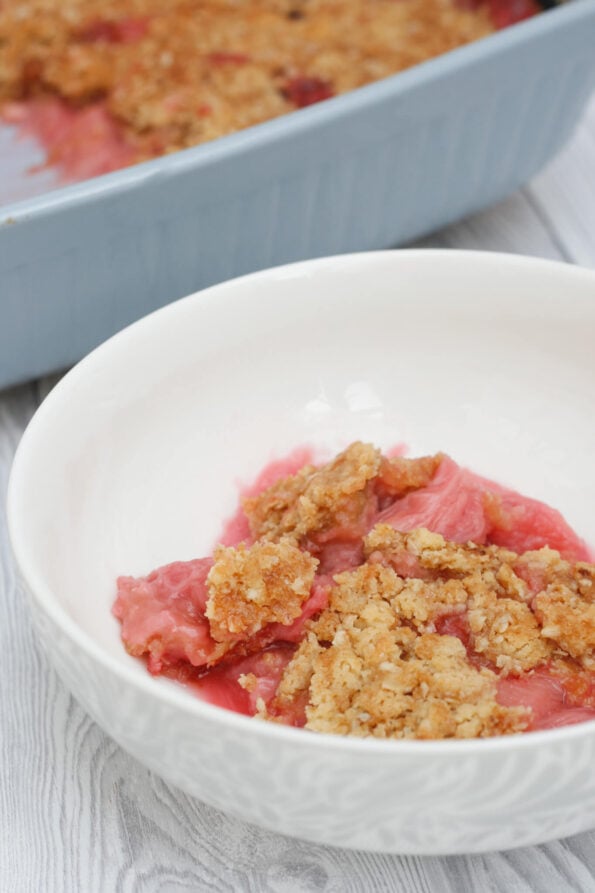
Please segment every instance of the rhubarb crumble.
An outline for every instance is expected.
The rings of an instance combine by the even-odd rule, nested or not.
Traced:
[[[35,134],[47,148],[49,164],[56,165],[69,180],[90,176],[207,141],[343,93],[398,72],[526,18],[541,10],[536,0],[171,0],[166,4],[152,0],[9,0],[0,5],[0,104],[6,119]]]
[[[355,442],[324,466],[311,463],[305,453],[267,468],[225,530],[212,557],[172,563],[142,578],[120,577],[113,612],[120,621],[124,645],[131,655],[144,659],[151,674],[163,674],[190,687],[203,699],[259,719],[321,732],[364,737],[425,739],[470,738],[504,735],[555,727],[595,718],[595,570],[586,547],[556,510],[471,473],[443,454],[414,458],[387,456],[370,444]]]

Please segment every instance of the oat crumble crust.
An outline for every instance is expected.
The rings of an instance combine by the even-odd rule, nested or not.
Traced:
[[[446,0],[206,0],[83,0],[19,0],[0,7],[0,102],[57,95],[76,107],[102,100],[120,125],[139,160],[185,148],[281,115],[309,102],[345,92],[377,80],[494,32],[486,5],[471,9]]]
[[[536,595],[534,602],[535,614],[542,626],[542,635],[546,636],[562,650],[572,656],[587,670],[595,670],[595,660],[593,656],[595,649],[595,566],[582,562],[575,565],[560,561],[557,570],[556,579],[548,583],[544,590]]]
[[[388,459],[376,448],[369,444],[354,442],[327,464],[319,468],[311,465],[305,467],[295,474],[281,480],[258,496],[242,501],[254,537],[275,540],[282,536],[290,535],[299,541],[309,536],[323,542],[326,530],[339,528],[362,535],[366,532],[366,508],[369,504],[370,487],[375,484],[380,492],[391,497],[401,497],[428,484],[442,461],[442,454],[412,459],[400,457]]]
[[[410,573],[442,580],[460,577],[469,596],[466,605],[474,650],[487,658],[505,674],[526,671],[552,658],[572,656],[587,669],[594,668],[592,655],[595,647],[595,565],[584,562],[572,563],[561,558],[557,551],[545,548],[520,554],[495,546],[481,546],[471,543],[464,545],[446,542],[440,535],[421,529],[401,534],[387,525],[377,525],[365,539],[364,553],[368,561],[385,563],[395,568],[403,567],[403,556],[415,558],[415,565],[406,566]]]
[[[259,704],[259,717],[274,720],[292,711],[295,704],[305,704],[306,729],[362,736],[412,738],[479,737],[519,732],[527,727],[529,714],[524,709],[503,707],[495,701],[498,676],[519,675],[547,665],[554,674],[574,677],[581,685],[581,666],[592,670],[595,639],[595,566],[582,562],[573,565],[548,548],[519,555],[495,546],[453,543],[423,528],[403,534],[386,525],[377,525],[364,540],[367,562],[355,570],[336,575],[327,609],[307,625],[307,633],[283,675],[275,697],[268,707]],[[461,639],[437,632],[441,618],[459,615],[466,619],[469,655]],[[405,569],[403,577],[394,568]]]
[[[321,468],[306,466],[296,474],[281,480],[258,496],[243,501],[243,507],[249,521],[252,533],[256,538],[275,539],[289,534],[298,541],[306,536],[340,524],[346,525],[358,518],[367,500],[367,486],[378,474],[382,459],[380,451],[371,445],[356,441]]]
[[[214,553],[215,562],[207,578],[209,596],[205,612],[213,639],[219,643],[234,642],[258,633],[268,623],[288,625],[300,615],[304,603],[309,596],[318,561],[286,539],[278,543],[257,543],[250,548],[242,544],[236,548],[219,546]]]
[[[453,613],[453,606],[444,601],[443,592],[450,587],[457,587],[459,595],[458,608],[465,611],[474,652],[482,656],[504,674],[527,671],[545,662],[554,654],[554,644],[545,638],[537,618],[529,606],[530,594],[526,583],[514,572],[520,558],[513,552],[494,546],[463,545],[446,542],[441,536],[422,529],[407,534],[399,533],[386,525],[377,525],[366,539],[364,552],[372,562],[383,562],[413,575],[429,576],[432,582],[425,597],[432,605],[433,619],[445,613]],[[413,557],[418,565],[405,564],[406,560]]]
[[[416,617],[409,626],[401,609],[401,599],[408,601],[408,589],[417,590],[419,582],[400,579],[392,569],[378,564],[366,564],[354,571],[337,575],[328,608],[310,626],[307,636],[286,669],[269,711],[261,709],[260,716],[273,719],[308,691],[305,727],[314,731],[384,738],[465,738],[507,734],[521,731],[528,726],[528,713],[525,709],[504,707],[496,702],[496,674],[487,668],[475,668],[468,660],[464,645],[453,636],[418,631]]]

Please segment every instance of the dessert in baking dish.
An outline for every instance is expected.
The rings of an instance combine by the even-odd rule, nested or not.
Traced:
[[[535,0],[173,0],[166,4],[152,0],[9,0],[0,6],[0,101],[5,119],[36,135],[47,149],[48,163],[58,167],[66,179],[80,179],[201,143],[365,85],[486,35],[540,11]]]
[[[555,727],[595,718],[595,570],[586,548],[557,511],[467,471],[442,454],[414,459],[385,456],[372,446],[356,442],[323,467],[296,461],[271,467],[244,499],[212,557],[167,565],[142,578],[120,577],[114,613],[122,625],[122,638],[129,653],[146,660],[150,673],[163,674],[192,686],[200,697],[238,712],[313,731],[365,737],[430,739],[487,737]]]

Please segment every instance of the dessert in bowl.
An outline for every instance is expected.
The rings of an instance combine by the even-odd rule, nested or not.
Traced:
[[[151,678],[139,660],[125,653],[111,608],[119,573],[141,577],[157,566],[207,555],[237,502],[239,484],[250,481],[267,462],[307,443],[322,462],[355,440],[371,441],[386,449],[400,440],[414,456],[446,451],[477,472],[557,508],[588,546],[595,541],[590,505],[594,496],[589,464],[595,433],[588,406],[594,366],[589,335],[595,316],[593,273],[547,262],[495,255],[442,252],[389,252],[331,258],[271,270],[215,287],[158,312],[114,337],[67,375],[39,410],[20,446],[11,479],[9,505],[11,538],[40,634],[62,678],[93,717],[122,746],[168,780],[213,805],[274,830],[330,844],[390,852],[448,853],[518,846],[580,831],[595,824],[595,785],[590,781],[595,738],[593,721],[551,730],[469,740],[380,740],[312,732],[244,716],[206,702],[171,678]]]
[[[122,641],[129,653],[146,661],[148,671],[192,686],[199,697],[238,713],[313,731],[381,738],[436,739],[485,737],[561,726],[595,719],[595,569],[589,550],[556,510],[463,469],[447,456],[403,457],[401,447],[386,455],[372,445],[355,441],[326,464],[305,464],[305,448],[264,468],[221,533],[213,555],[169,563],[142,577],[119,576],[113,614],[122,622]]]

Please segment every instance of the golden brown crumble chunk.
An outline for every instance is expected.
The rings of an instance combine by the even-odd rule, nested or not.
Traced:
[[[207,578],[209,596],[205,613],[209,621],[212,638],[219,642],[241,639],[256,633],[269,623],[289,624],[298,617],[309,595],[318,561],[286,540],[276,543],[257,543],[250,548],[240,545],[236,548],[217,547],[214,554],[215,562]]]
[[[518,557],[515,553],[497,546],[485,546],[472,543],[461,544],[446,541],[440,534],[434,533],[424,528],[418,528],[409,532],[401,532],[386,524],[377,524],[364,539],[364,552],[367,558],[374,563],[384,563],[394,566],[404,564],[412,569],[414,576],[425,576],[429,578],[441,576],[462,577],[480,570],[497,572],[504,564],[512,563]],[[527,588],[522,579],[509,580],[507,584],[517,591],[522,598]]]
[[[482,580],[479,574],[468,579],[467,586],[473,593],[469,599],[467,616],[472,638],[473,651],[482,655],[504,673],[519,673],[533,668],[544,663],[552,656],[553,650],[552,644],[545,640],[539,623],[530,608],[522,602],[509,598],[501,597]]]
[[[337,575],[329,606],[311,626],[310,631],[286,669],[271,709],[271,719],[291,708],[307,689],[306,728],[317,731],[385,738],[427,738],[478,737],[522,731],[529,724],[526,710],[500,706],[496,701],[496,674],[488,669],[476,669],[469,662],[463,645],[456,637],[418,632],[405,624],[399,608],[399,597],[411,582],[400,580],[391,569],[377,565],[364,565],[354,571]]]
[[[548,584],[543,591],[537,594],[534,601],[535,614],[542,625],[542,634],[580,662],[589,670],[595,669],[595,566],[584,563],[572,564],[561,561],[558,567],[558,579]],[[564,580],[561,571],[566,571]]]
[[[298,540],[310,534],[339,526],[347,527],[351,524],[357,523],[367,504],[367,483],[378,475],[381,459],[380,451],[369,444],[354,442],[330,462],[319,468],[307,466],[294,475],[284,478],[258,496],[244,500],[243,505],[254,537],[274,540],[285,535],[291,535]]]
[[[442,460],[442,454],[412,459],[400,457],[389,459],[381,455],[379,450],[368,444],[354,442],[324,467],[307,466],[295,474],[281,480],[257,496],[244,501],[243,505],[254,537],[274,540],[284,535],[291,535],[308,548],[308,539],[322,544],[328,536],[352,540],[361,537],[369,528],[380,497],[395,499],[428,484]]]

